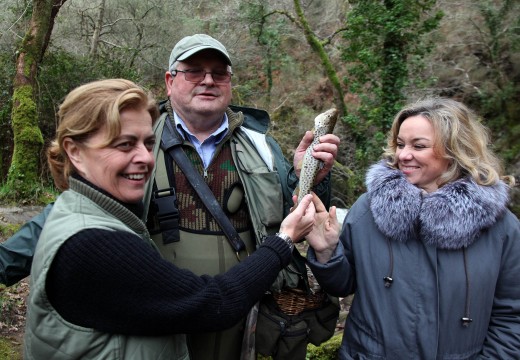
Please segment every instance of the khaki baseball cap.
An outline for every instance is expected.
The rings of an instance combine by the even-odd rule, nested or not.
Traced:
[[[224,45],[217,40],[206,34],[197,34],[185,37],[178,42],[174,47],[171,53],[169,61],[169,69],[171,70],[172,65],[177,61],[182,61],[188,58],[198,52],[207,49],[213,49],[219,51],[224,57],[227,63],[231,65],[230,57]]]

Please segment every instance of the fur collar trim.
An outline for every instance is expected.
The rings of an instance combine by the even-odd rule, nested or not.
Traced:
[[[392,240],[404,242],[419,238],[426,244],[443,249],[459,249],[471,245],[479,236],[482,231],[492,226],[505,211],[507,207],[508,197],[508,186],[501,181],[493,186],[482,186],[477,184],[470,178],[461,179],[447,184],[433,193],[425,193],[420,189],[409,183],[402,172],[388,167],[383,161],[372,166],[369,170],[366,177],[366,183],[370,206],[376,225],[381,232]]]

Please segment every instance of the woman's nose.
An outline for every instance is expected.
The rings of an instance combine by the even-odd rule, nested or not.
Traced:
[[[137,150],[136,155],[134,159],[136,162],[149,163],[153,163],[154,161],[153,151],[149,150],[146,145],[142,144],[137,148]]]
[[[405,147],[402,150],[401,148],[398,155],[399,159],[404,160],[409,160],[413,158],[413,156],[412,152],[409,148]]]

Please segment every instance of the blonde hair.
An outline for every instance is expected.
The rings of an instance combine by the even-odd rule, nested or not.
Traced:
[[[479,185],[494,185],[501,179],[511,186],[515,183],[513,176],[502,176],[503,170],[499,159],[490,148],[490,136],[488,128],[481,123],[479,117],[470,109],[460,102],[445,98],[428,98],[406,106],[395,116],[387,141],[387,146],[383,155],[391,166],[397,168],[398,160],[396,156],[397,138],[401,125],[407,118],[418,115],[424,116],[432,124],[434,131],[434,150],[437,155],[449,160],[450,164],[447,171],[440,177],[439,187],[465,176],[470,176]]]
[[[155,99],[132,81],[121,79],[109,79],[91,82],[76,88],[67,95],[60,106],[58,113],[59,124],[57,129],[55,138],[50,145],[47,151],[47,161],[56,186],[62,191],[68,189],[68,178],[75,170],[63,147],[64,139],[68,137],[78,143],[83,143],[93,134],[102,128],[106,129],[106,137],[101,147],[109,145],[120,133],[121,129],[120,112],[126,109],[146,109],[152,117],[152,124],[158,117],[159,113]]]

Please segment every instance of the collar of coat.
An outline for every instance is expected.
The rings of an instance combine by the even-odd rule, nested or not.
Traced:
[[[505,211],[507,207],[508,197],[508,186],[500,180],[495,186],[482,186],[477,184],[470,178],[460,179],[445,185],[433,193],[426,193],[409,182],[401,171],[388,167],[383,161],[372,166],[367,173],[366,183],[370,206],[376,225],[381,232],[392,240],[402,242],[419,239],[428,245],[443,249],[459,249],[471,245],[483,231],[492,226]]]

